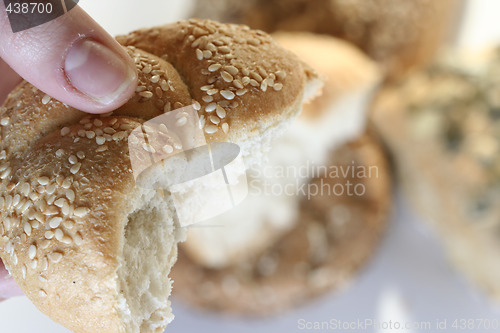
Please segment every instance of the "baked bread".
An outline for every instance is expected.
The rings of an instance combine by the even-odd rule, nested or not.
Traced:
[[[0,149],[0,205],[1,211],[0,234],[0,257],[28,298],[44,313],[75,332],[162,332],[173,317],[168,299],[172,283],[168,276],[177,256],[177,242],[184,240],[184,231],[179,225],[169,192],[152,187],[136,185],[130,160],[129,135],[135,128],[144,129],[144,123],[171,110],[191,105],[200,115],[200,126],[207,142],[226,141],[239,144],[249,165],[268,149],[268,142],[288,121],[299,113],[306,92],[317,82],[315,74],[295,56],[278,45],[266,34],[236,25],[225,25],[210,21],[188,20],[150,29],[143,29],[118,38],[135,61],[139,74],[137,93],[123,106],[111,113],[99,116],[85,114],[53,99],[26,82],[21,83],[10,95],[0,111],[1,136]],[[164,160],[151,166],[148,171],[153,184],[172,167]],[[166,135],[174,141],[175,137],[170,126]],[[151,148],[146,145],[143,150],[151,153]],[[175,152],[182,148],[174,144]],[[174,125],[183,127],[183,121]]]
[[[353,46],[341,40],[328,36],[321,36],[308,33],[280,33],[272,36],[276,41],[297,55],[321,74],[324,81],[322,95],[305,104],[302,112],[279,139],[274,142],[268,159],[264,165],[251,168],[247,173],[249,188],[249,194],[245,200],[234,209],[197,225],[189,230],[187,241],[181,245],[189,257],[204,267],[220,268],[246,260],[265,250],[295,225],[299,211],[300,187],[309,182],[311,167],[325,165],[329,156],[329,151],[362,134],[365,129],[366,110],[380,79],[380,72],[375,63]],[[279,172],[286,169],[291,172]]]
[[[282,236],[264,252],[221,269],[206,268],[196,263],[180,248],[178,262],[171,273],[176,285],[173,296],[191,305],[209,310],[225,312],[241,315],[270,315],[301,303],[311,298],[345,286],[353,276],[374,253],[386,225],[391,199],[390,175],[384,153],[374,136],[367,134],[331,153],[327,174],[311,180],[308,186],[317,186],[324,189],[322,193],[300,200],[300,211],[294,228]],[[353,176],[349,170],[347,177],[336,175],[334,170],[349,166],[366,172],[366,178]],[[348,195],[346,185],[349,180],[353,187],[364,188],[365,192],[361,195]],[[340,187],[347,191],[342,196]]]
[[[239,1],[235,0],[198,0],[191,16],[215,19],[224,22],[242,23],[256,29],[261,29],[267,32],[284,31],[308,31],[321,34],[327,34],[344,39],[356,45],[381,64],[391,77],[399,76],[413,67],[420,66],[431,60],[438,48],[449,35],[458,18],[462,4],[461,0],[408,0],[402,1],[396,0],[259,0]]]
[[[446,56],[424,70],[418,72],[396,85],[386,87],[379,95],[374,107],[373,120],[392,152],[401,182],[414,206],[429,222],[439,237],[453,264],[495,298],[500,299],[500,265],[499,212],[500,186],[499,132],[500,88],[498,78],[500,74],[500,51],[498,48],[477,54],[462,55],[456,54]]]

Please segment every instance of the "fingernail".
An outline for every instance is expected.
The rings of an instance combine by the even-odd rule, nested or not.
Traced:
[[[137,76],[136,71],[130,64],[110,49],[99,43],[93,40],[87,39],[76,41],[68,53],[65,62],[65,73],[69,81],[76,89],[98,102],[104,105],[110,104],[126,90],[129,86],[135,82]]]

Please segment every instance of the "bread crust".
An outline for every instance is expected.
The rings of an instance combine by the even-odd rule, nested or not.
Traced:
[[[451,262],[495,299],[500,299],[500,243],[498,239],[498,164],[498,122],[496,115],[499,106],[496,96],[497,87],[496,78],[500,72],[500,57],[497,49],[464,59],[460,54],[454,54],[440,59],[424,70],[417,72],[395,85],[388,86],[379,93],[373,108],[372,117],[377,128],[390,150],[395,163],[398,176],[404,189],[416,211],[423,216],[439,237]]]
[[[278,31],[308,31],[320,34],[328,34],[349,41],[360,48],[384,67],[391,78],[399,77],[414,67],[422,66],[430,61],[441,44],[445,41],[458,18],[462,5],[462,0],[445,0],[441,1],[423,0],[400,1],[396,0],[290,0],[286,1],[276,0],[250,0],[246,1],[228,0],[199,0],[191,16],[215,19],[220,21],[246,24],[255,29],[261,29],[270,33]]]
[[[117,276],[124,240],[124,232],[128,215],[142,204],[134,179],[130,163],[127,138],[131,131],[145,121],[174,109],[189,105],[199,98],[200,115],[205,115],[206,102],[201,101],[203,91],[199,88],[206,84],[207,76],[200,73],[213,64],[208,60],[198,61],[196,49],[188,41],[202,29],[210,33],[214,42],[220,39],[234,57],[226,62],[256,70],[261,67],[270,73],[282,70],[287,80],[275,79],[283,85],[278,89],[249,88],[245,95],[234,97],[230,100],[238,104],[224,106],[224,116],[219,116],[219,126],[214,133],[205,132],[207,141],[227,141],[242,143],[298,113],[307,81],[315,79],[315,74],[293,55],[283,49],[264,34],[239,26],[228,26],[209,21],[191,20],[139,31],[118,38],[135,61],[139,74],[139,86],[134,96],[123,106],[111,113],[99,116],[90,116],[53,99],[25,81],[10,94],[0,111],[1,127],[0,157],[1,161],[0,205],[2,217],[0,224],[0,257],[28,298],[44,313],[75,332],[125,332],[124,314],[119,312],[120,292]],[[220,77],[213,83],[221,89],[236,91],[221,83]],[[249,43],[252,38],[258,40],[259,48]],[[223,123],[230,125],[223,131]],[[154,331],[164,331],[162,326]]]
[[[378,166],[378,177],[362,179],[342,178],[335,179],[326,177],[313,179],[310,184],[323,182],[332,185],[348,180],[364,184],[367,192],[362,196],[350,196],[322,195],[312,196],[311,200],[303,199],[300,204],[300,212],[296,226],[289,232],[281,236],[277,242],[263,253],[256,255],[252,258],[223,269],[209,269],[196,264],[180,249],[178,262],[172,272],[175,283],[174,296],[191,305],[213,311],[226,312],[241,315],[270,315],[305,302],[324,293],[344,287],[373,254],[385,229],[390,209],[391,196],[390,175],[383,150],[372,134],[367,134],[346,145],[331,154],[330,166],[351,165],[352,160],[357,165]]]

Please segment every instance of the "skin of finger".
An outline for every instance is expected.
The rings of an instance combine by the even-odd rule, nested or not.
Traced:
[[[9,275],[2,262],[0,260],[0,301],[11,297],[23,295],[23,294],[20,288],[18,287],[13,278],[9,277],[10,278],[5,278]]]
[[[113,50],[117,54],[133,66],[133,61],[121,46],[81,8],[77,6],[67,13],[49,22],[24,31],[13,33],[9,24],[3,1],[0,1],[0,55],[18,74],[41,90],[53,97],[67,104],[83,111],[95,113],[104,113],[115,109],[125,103],[135,91],[136,85],[132,85],[115,101],[107,105],[102,105],[90,99],[72,86],[64,72],[64,64],[65,58],[73,43],[82,38],[91,38]]]
[[[0,105],[2,105],[8,95],[14,88],[18,84],[22,81],[22,78],[14,71],[0,58],[0,74],[1,72],[0,81]]]

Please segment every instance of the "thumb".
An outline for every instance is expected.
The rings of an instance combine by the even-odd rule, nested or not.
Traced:
[[[0,1],[0,57],[22,77],[44,92],[60,101],[83,111],[94,113],[103,113],[113,110],[125,103],[131,96],[135,90],[137,83],[137,75],[133,61],[122,47],[100,26],[78,6],[60,17],[41,25],[15,33],[11,29],[3,1]]]
[[[7,276],[9,275],[3,264],[1,260],[0,261],[0,301],[7,299],[11,297],[23,295],[22,291],[19,288],[16,284],[13,278]]]

